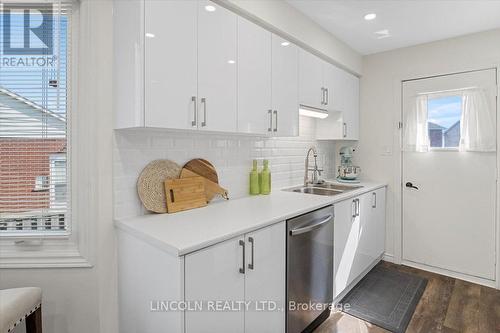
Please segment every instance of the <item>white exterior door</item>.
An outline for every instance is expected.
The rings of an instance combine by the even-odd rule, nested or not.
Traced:
[[[197,87],[197,3],[193,1],[156,1],[146,0],[145,5],[145,127],[152,127],[184,129],[197,128],[195,119]]]
[[[237,15],[222,7],[210,1],[198,1],[198,101],[199,129],[214,131],[236,132],[237,128],[237,29]]]
[[[286,272],[285,268],[286,262],[286,242],[285,238],[286,234],[285,221],[246,235],[246,250],[247,258],[246,263],[245,300],[251,304],[250,308],[245,314],[245,333],[285,333],[285,312],[278,309],[285,309],[286,301],[285,297],[286,279]],[[276,309],[272,308],[277,305]],[[273,303],[266,303],[268,301]]]
[[[298,56],[299,50],[297,46],[278,36],[273,34],[272,37],[272,103],[273,111],[276,111],[272,119],[272,132],[278,136],[297,136],[299,124],[299,77]]]
[[[249,21],[238,16],[238,61],[237,65],[238,71],[238,132],[260,134],[270,134],[269,128],[270,120],[269,110],[271,110],[271,39],[272,33]]]
[[[243,302],[245,298],[245,275],[239,271],[243,266],[243,248],[239,242],[245,240],[242,236],[221,243],[185,256],[185,298],[186,302],[207,301]],[[239,311],[208,311],[202,311],[185,311],[185,333],[227,332],[244,333],[244,308]]]
[[[448,271],[491,280],[495,280],[495,243],[496,167],[497,154],[493,152],[459,152],[457,146],[460,139],[460,118],[462,110],[462,89],[474,87],[485,91],[490,108],[496,111],[496,70],[485,70],[403,82],[403,123],[406,123],[408,113],[418,94],[428,95],[428,120],[431,150],[427,153],[403,151],[403,207],[403,260]]]

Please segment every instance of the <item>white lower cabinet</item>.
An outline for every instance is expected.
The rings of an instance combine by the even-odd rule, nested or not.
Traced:
[[[335,213],[334,234],[334,298],[353,287],[353,282],[358,279],[375,263],[379,260],[385,249],[385,197],[386,189],[382,188],[345,201],[334,204]]]
[[[245,302],[250,305],[247,310],[243,304],[240,311],[185,311],[185,333],[235,332],[258,333],[264,332],[275,333],[284,332],[285,318],[285,312],[278,309],[271,311],[260,311],[264,309],[269,310],[268,306],[284,307],[285,300],[285,221],[277,224],[261,229],[190,254],[185,256],[185,300],[189,302],[204,301],[224,301]]]

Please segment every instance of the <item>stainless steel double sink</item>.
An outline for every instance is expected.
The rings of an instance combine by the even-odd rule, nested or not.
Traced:
[[[342,193],[362,188],[362,186],[344,185],[326,182],[319,184],[311,184],[305,185],[284,189],[284,191],[294,192],[299,193],[313,194],[317,195],[332,196],[342,194]]]

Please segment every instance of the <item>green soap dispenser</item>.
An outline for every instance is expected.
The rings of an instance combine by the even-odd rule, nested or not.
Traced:
[[[260,193],[266,195],[270,193],[271,191],[271,173],[268,166],[269,164],[268,160],[264,160],[263,163],[263,168],[260,174]]]
[[[253,167],[250,173],[249,179],[250,183],[250,195],[257,195],[260,193],[259,178],[259,174],[257,170],[257,160],[253,160]]]

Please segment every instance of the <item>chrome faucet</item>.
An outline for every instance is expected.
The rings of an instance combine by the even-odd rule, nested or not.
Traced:
[[[309,184],[315,184],[322,183],[322,182],[319,178],[320,175],[323,170],[318,168],[317,161],[317,152],[315,148],[316,147],[311,147],[307,152],[305,163],[305,165],[304,186],[306,186]],[[314,162],[314,168],[312,169],[309,168],[309,156],[311,152],[313,152]],[[309,171],[313,171],[312,181],[309,180],[309,176],[308,173]]]

